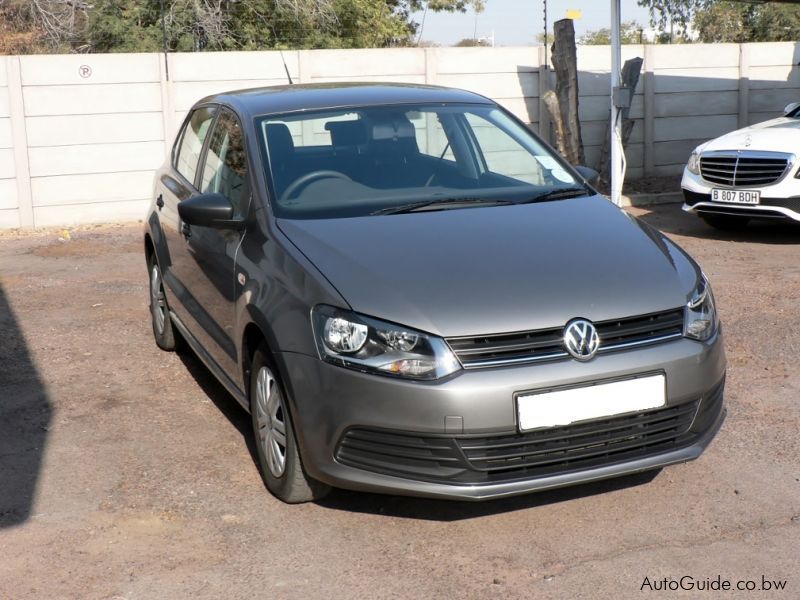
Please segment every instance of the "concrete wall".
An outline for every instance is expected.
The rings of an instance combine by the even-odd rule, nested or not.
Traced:
[[[154,169],[162,162],[176,129],[193,103],[202,96],[224,90],[286,83],[280,52],[272,52],[170,54],[167,77],[163,54],[79,55],[0,57],[0,228],[27,227],[142,218],[150,196]],[[630,114],[636,121],[628,151],[628,178],[678,173],[695,144],[744,125],[777,116],[786,103],[800,99],[800,43],[738,45],[626,46],[623,58],[641,56],[646,60]],[[474,90],[498,101],[547,137],[551,126],[540,104],[540,92],[554,85],[554,77],[543,68],[543,51],[539,48],[431,48],[415,49],[292,51],[282,53],[294,80],[302,83],[332,81],[394,81],[437,84]],[[610,51],[608,47],[578,47],[580,114],[588,164],[595,166],[607,128]]]

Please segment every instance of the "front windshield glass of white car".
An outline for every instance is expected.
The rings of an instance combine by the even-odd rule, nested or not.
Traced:
[[[591,193],[563,160],[555,155],[523,126],[495,106],[438,104],[364,107],[263,117],[256,122],[269,183],[272,209],[279,218],[316,219],[390,214],[563,199]]]

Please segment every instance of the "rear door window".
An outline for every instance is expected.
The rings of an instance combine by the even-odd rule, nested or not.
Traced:
[[[216,112],[215,106],[197,108],[191,115],[184,128],[175,161],[175,168],[189,183],[194,184],[203,144]]]

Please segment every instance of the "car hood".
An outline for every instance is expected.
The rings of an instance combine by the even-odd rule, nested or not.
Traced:
[[[699,151],[740,150],[784,152],[795,154],[800,143],[800,119],[781,117],[734,131],[712,140],[700,146]]]
[[[676,246],[655,230],[631,217],[599,196],[532,204],[323,220],[277,220],[280,228],[338,290],[354,311],[446,337],[559,327],[576,317],[599,321],[671,309],[684,305],[699,276],[699,268]]]

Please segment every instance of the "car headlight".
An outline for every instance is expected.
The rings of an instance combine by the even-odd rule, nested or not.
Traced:
[[[700,283],[694,292],[686,307],[686,314],[684,335],[689,338],[704,341],[709,339],[716,333],[718,325],[718,319],[712,290],[707,278],[703,275]]]
[[[461,369],[460,363],[443,339],[394,324],[364,316],[353,312],[324,305],[317,305],[312,311],[312,320],[317,348],[322,359],[337,365],[377,374],[424,380],[432,380],[442,378]]]
[[[687,169],[692,173],[696,175],[700,175],[700,155],[695,151],[693,151],[689,158],[687,165]]]

